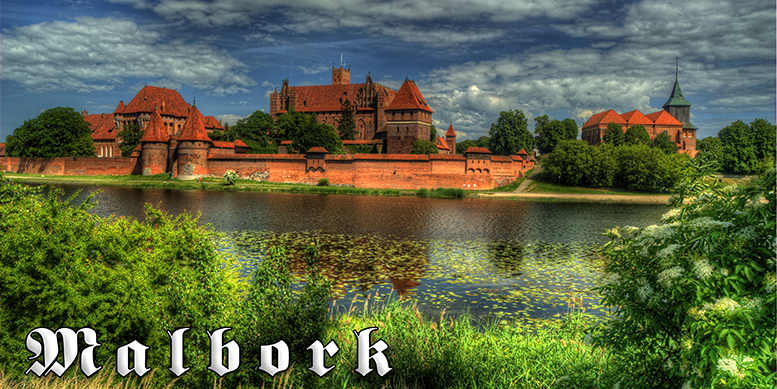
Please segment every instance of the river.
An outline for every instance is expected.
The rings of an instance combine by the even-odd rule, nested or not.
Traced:
[[[100,189],[92,212],[100,216],[121,215],[144,220],[144,204],[150,203],[175,216],[183,212],[202,213],[199,222],[226,234],[220,243],[221,251],[237,255],[246,266],[246,274],[250,274],[250,264],[261,259],[268,245],[284,243],[298,265],[305,244],[318,238],[322,255],[322,270],[333,280],[339,309],[347,309],[377,295],[401,296],[415,300],[423,314],[438,315],[442,310],[455,315],[466,311],[477,320],[519,320],[531,322],[565,314],[572,298],[581,298],[588,313],[601,314],[607,310],[598,305],[598,296],[590,290],[600,274],[602,262],[594,250],[607,241],[603,231],[616,226],[645,226],[658,223],[669,206],[657,205],[571,203],[472,199],[457,200],[402,197],[293,194],[250,192],[189,191],[181,190],[64,186],[67,195],[83,189],[76,202],[82,201],[89,192]]]

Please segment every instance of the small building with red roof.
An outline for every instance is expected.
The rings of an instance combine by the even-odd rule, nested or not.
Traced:
[[[91,136],[93,140],[95,151],[97,157],[117,157],[121,156],[121,152],[117,138],[117,135],[120,130],[116,128],[113,114],[90,114],[85,110],[81,112],[82,116],[86,122],[90,123],[92,132]]]

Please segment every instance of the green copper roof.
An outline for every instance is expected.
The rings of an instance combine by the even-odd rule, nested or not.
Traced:
[[[692,106],[683,96],[676,75],[676,80],[671,94],[669,100],[662,107],[675,106]]]

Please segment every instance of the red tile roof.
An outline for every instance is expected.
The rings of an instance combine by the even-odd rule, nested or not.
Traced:
[[[188,114],[188,118],[185,123],[181,133],[178,139],[180,141],[195,141],[212,142],[208,136],[203,123],[203,116],[197,108],[196,106],[192,106]]]
[[[445,150],[450,150],[450,148],[444,138],[440,137],[442,136],[437,136],[436,138],[436,142],[438,149]]]
[[[491,154],[491,151],[484,147],[470,147],[464,152],[467,153],[486,153]]]
[[[629,126],[636,125],[643,125],[643,126],[647,125],[650,126],[654,123],[638,110],[634,110],[620,115],[626,121]]]
[[[290,140],[285,140],[280,142],[280,145],[289,145],[293,142]]]
[[[434,160],[457,160],[466,161],[466,159],[463,155],[457,154],[429,154],[429,159]]]
[[[328,151],[323,147],[311,147],[308,151],[308,153],[328,153]]]
[[[214,147],[221,148],[235,148],[235,143],[230,142],[216,141],[212,141]]]
[[[123,113],[126,108],[125,104],[124,103],[122,99],[119,104],[115,110],[114,113]]]
[[[212,129],[225,130],[225,127],[221,125],[217,119],[213,116],[208,116],[204,117],[204,125],[206,129]]]
[[[424,99],[414,82],[410,80],[406,80],[401,87],[392,101],[385,109],[388,110],[422,110],[433,113]]]
[[[92,133],[91,136],[94,141],[115,141],[118,130],[115,129],[114,114],[104,114],[96,114],[90,115],[88,114],[84,116],[84,120],[91,124]]]
[[[511,156],[505,156],[495,155],[491,157],[491,161],[500,162],[512,162],[513,160]]]
[[[144,134],[140,141],[141,142],[167,142],[169,138],[167,129],[158,111],[154,110],[144,130]]]
[[[682,123],[680,122],[670,114],[666,111],[662,110],[645,116],[657,125],[677,125],[682,126]]]
[[[626,120],[621,116],[617,114],[614,110],[610,109],[610,110],[593,115],[583,126],[584,129],[590,126],[593,126],[601,124],[608,124],[612,122],[619,124],[627,124]]]
[[[380,140],[343,140],[343,145],[357,145],[376,144],[380,144],[383,142]]]
[[[528,153],[524,150],[526,149],[522,149],[516,154],[521,155],[528,155]]]
[[[456,135],[451,123],[445,135],[447,137],[451,136],[455,137]]]
[[[353,104],[358,98],[358,94],[365,84],[330,85],[289,87],[297,95],[298,105],[294,107],[295,111],[302,112],[337,112],[341,111],[343,102],[347,99]],[[384,86],[377,84],[373,84],[379,93],[385,93],[388,101],[393,99],[397,92]],[[285,110],[281,110],[277,113],[285,113]]]
[[[236,148],[237,147],[242,147],[247,148],[249,147],[246,143],[241,140],[235,140],[234,144]]]
[[[185,101],[177,91],[171,89],[148,86],[143,87],[121,113],[128,114],[146,112],[153,112],[156,107],[159,111],[160,115],[179,117],[188,117],[190,105]],[[122,103],[118,106],[121,107]]]

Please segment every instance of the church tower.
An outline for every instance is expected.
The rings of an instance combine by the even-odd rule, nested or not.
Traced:
[[[690,109],[691,105],[683,96],[679,84],[678,78],[679,70],[679,66],[676,66],[676,77],[674,85],[668,101],[663,105],[663,109],[684,125],[682,132],[675,141],[680,144],[684,150],[696,150],[696,133],[697,127],[690,123]]]

